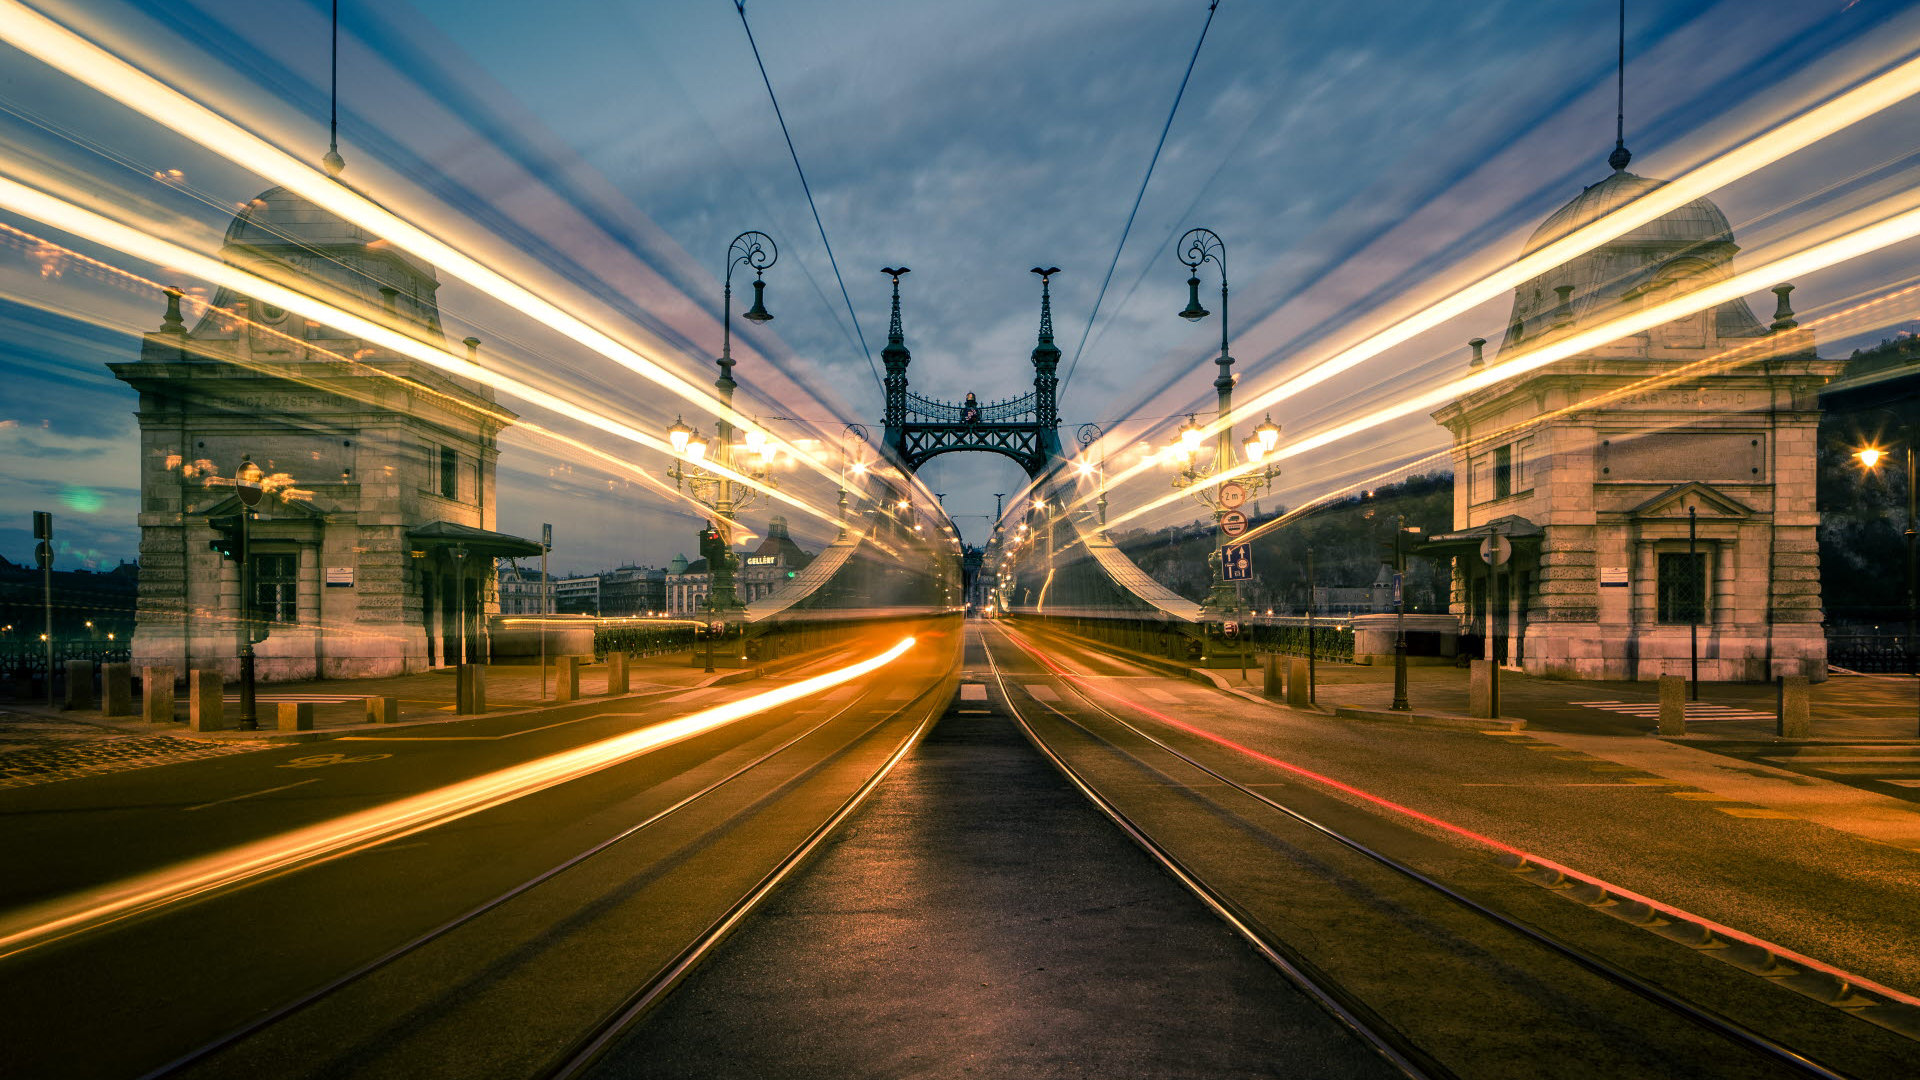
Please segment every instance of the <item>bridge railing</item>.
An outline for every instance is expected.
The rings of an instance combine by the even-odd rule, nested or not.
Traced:
[[[965,404],[935,401],[907,391],[905,396],[908,415],[913,420],[941,423],[958,423],[969,422],[964,414]],[[972,422],[987,423],[998,423],[1012,420],[1029,419],[1035,410],[1035,394],[1029,393],[1021,397],[977,405],[978,415]]]

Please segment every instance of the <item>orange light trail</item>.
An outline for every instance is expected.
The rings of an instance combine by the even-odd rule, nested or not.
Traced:
[[[15,0],[0,0],[0,40],[238,165],[391,242],[592,351],[665,388],[691,406],[718,414],[737,427],[752,426],[752,420],[730,408],[708,389],[685,378],[423,228],[413,224],[48,17]],[[769,439],[825,476],[832,467],[769,432]]]
[[[1279,448],[1258,463],[1243,464],[1195,482],[1194,488],[1211,487],[1413,413],[1435,407],[1449,400],[1603,346],[1623,336],[1640,332],[1767,288],[1770,283],[1799,277],[1920,235],[1920,209],[1910,209],[1696,289],[1668,301],[1637,310],[1451,380]],[[1108,521],[1109,529],[1190,495],[1193,487],[1155,498]]]
[[[145,912],[320,861],[338,857],[448,823],[579,778],[771,709],[804,699],[881,668],[914,647],[916,638],[908,637],[867,660],[793,684],[390,803],[28,909],[0,924],[0,959]]]
[[[453,353],[373,321],[58,198],[5,177],[0,177],[0,207],[154,264],[175,267],[191,275],[229,288],[346,332],[374,344],[457,375],[483,382],[544,408],[667,455],[677,456],[670,443],[645,431],[576,404],[505,373],[492,370]],[[710,461],[701,467],[824,521],[836,522],[835,511],[814,507],[811,503]]]

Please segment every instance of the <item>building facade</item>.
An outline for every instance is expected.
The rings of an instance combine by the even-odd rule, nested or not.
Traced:
[[[1483,637],[1488,657],[1543,675],[1597,679],[1645,679],[1687,672],[1696,634],[1701,678],[1750,681],[1785,674],[1823,678],[1826,670],[1816,536],[1815,459],[1819,390],[1841,364],[1817,357],[1810,332],[1797,327],[1782,285],[1771,325],[1760,321],[1741,298],[1606,343],[1467,394],[1432,414],[1453,435],[1454,533],[1431,538],[1423,553],[1455,556],[1453,606],[1469,634]],[[1734,238],[1723,212],[1702,198],[1645,223],[1519,287],[1498,358],[1513,358],[1733,274]],[[1526,245],[1530,253],[1664,184],[1628,173],[1621,158],[1614,172],[1547,219]],[[1471,366],[1483,363],[1477,338]]]
[[[268,679],[389,675],[486,655],[486,615],[494,609],[494,558],[539,553],[538,545],[494,532],[497,436],[516,416],[497,404],[491,389],[223,287],[190,330],[182,316],[179,292],[171,292],[161,329],[145,335],[139,360],[108,366],[139,393],[141,570],[133,662],[237,672],[242,633],[250,622],[260,678]],[[221,256],[225,262],[436,345],[442,344],[434,268],[285,190],[271,190],[245,204],[226,234]],[[262,471],[267,491],[247,521],[232,479],[249,463]],[[250,592],[243,603],[240,557],[244,537]]]
[[[546,596],[543,604],[542,589],[543,576],[539,570],[510,564],[498,567],[496,587],[500,615],[535,615],[552,611],[552,585],[549,579],[545,590]]]

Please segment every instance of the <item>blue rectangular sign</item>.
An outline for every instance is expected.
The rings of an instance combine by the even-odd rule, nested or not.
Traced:
[[[1251,545],[1247,544],[1224,545],[1222,551],[1224,580],[1251,580],[1252,574]]]

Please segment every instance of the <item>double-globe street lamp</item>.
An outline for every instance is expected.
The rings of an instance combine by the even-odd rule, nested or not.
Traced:
[[[759,483],[765,482],[772,469],[775,448],[768,443],[766,432],[754,426],[741,432],[745,447],[757,460],[747,468],[736,467],[732,447],[735,430],[730,420],[736,383],[731,372],[736,361],[731,357],[731,276],[736,266],[746,265],[755,271],[753,304],[742,318],[761,324],[774,318],[765,308],[762,272],[777,261],[777,247],[768,235],[754,230],[737,235],[730,245],[724,280],[723,349],[716,363],[720,372],[715,384],[724,406],[712,442],[678,417],[667,433],[676,458],[668,470],[677,487],[713,512],[710,531],[702,540],[710,570],[709,608],[717,622],[741,615],[745,608],[736,590],[731,545],[736,513],[754,504],[760,491],[733,479],[737,476]]]
[[[1236,514],[1238,505],[1270,486],[1278,471],[1270,462],[1262,469],[1225,483],[1202,483],[1211,477],[1228,473],[1235,467],[1232,424],[1233,360],[1229,352],[1228,289],[1224,241],[1210,229],[1193,228],[1182,236],[1175,253],[1189,271],[1189,303],[1178,315],[1195,322],[1212,314],[1200,303],[1198,268],[1207,261],[1216,264],[1221,276],[1220,298],[1221,344],[1216,363],[1219,371],[1213,384],[1217,394],[1217,426],[1211,463],[1199,459],[1205,434],[1192,415],[1163,459],[1180,467],[1172,485],[1190,490],[1194,498],[1213,511],[1216,525],[1215,549],[1209,558],[1213,578],[1203,609],[1219,616],[1240,610],[1237,586],[1225,579],[1224,547],[1239,531],[1227,532],[1228,516]],[[1246,463],[1258,465],[1272,453],[1282,430],[1268,416],[1242,447]]]

